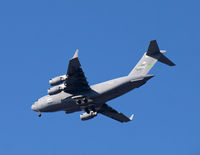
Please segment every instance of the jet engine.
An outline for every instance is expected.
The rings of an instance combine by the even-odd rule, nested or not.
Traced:
[[[97,112],[91,111],[88,113],[86,112],[80,115],[81,120],[88,120],[94,118],[96,115],[97,117]]]
[[[49,80],[49,84],[52,86],[55,86],[60,84],[66,80],[67,79],[67,75],[63,75],[61,76],[60,76],[53,78]]]
[[[61,84],[61,85],[56,86],[48,89],[48,93],[49,95],[53,95],[59,93],[66,88],[65,84]]]

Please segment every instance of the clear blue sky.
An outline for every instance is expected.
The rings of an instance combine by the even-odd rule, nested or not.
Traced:
[[[21,1],[9,0],[0,2],[0,61],[1,79],[0,146],[0,154],[9,155],[17,154],[24,155],[46,154],[51,155],[87,155],[91,154],[100,155],[114,154],[119,155],[125,154],[142,155],[178,155],[200,155],[200,104],[199,100],[200,74],[199,64],[200,58],[200,12],[199,8],[200,2],[196,1],[176,0],[178,1],[142,0],[118,1],[85,1],[79,0],[63,1]],[[92,84],[127,75],[148,48],[149,40],[157,39],[160,48],[169,51],[165,54],[178,65],[174,67],[169,67],[158,62],[150,72],[156,76],[145,85],[121,97],[109,102],[110,105],[127,115],[134,113],[136,118],[131,122],[122,124],[100,115],[92,120],[81,122],[79,116],[81,112],[68,115],[62,112],[44,114],[41,118],[37,118],[37,113],[31,111],[31,104],[40,97],[46,94],[49,87],[48,80],[53,77],[66,73],[68,61],[73,55],[77,47],[80,51],[79,57],[84,71],[91,85]]]

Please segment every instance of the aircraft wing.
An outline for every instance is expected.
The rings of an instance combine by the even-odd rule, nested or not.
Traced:
[[[134,115],[130,115],[132,116],[129,118],[122,113],[118,112],[117,111],[106,104],[103,104],[100,110],[97,111],[102,114],[118,121],[123,122],[127,122],[132,120]]]
[[[83,71],[81,67],[81,65],[78,58],[78,51],[77,49],[73,57],[69,62],[67,73],[68,78],[66,79],[65,83],[67,87],[65,89],[66,92],[70,92],[69,91],[73,93],[74,92],[80,91],[89,90],[90,88],[88,84],[88,82]]]

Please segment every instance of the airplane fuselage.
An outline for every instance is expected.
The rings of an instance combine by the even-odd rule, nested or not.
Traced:
[[[65,111],[66,113],[70,113],[78,111],[84,110],[87,108],[91,108],[98,109],[102,104],[106,102],[122,95],[130,91],[135,88],[134,81],[134,80],[139,78],[141,77],[135,78],[129,76],[125,76],[125,77],[118,78],[90,86],[91,90],[77,94],[71,94],[64,91],[54,95],[47,95],[41,98],[32,105],[32,110],[34,110],[40,112],[46,112]],[[77,99],[72,97],[76,97],[80,98],[84,98],[84,97],[88,98],[88,102],[87,103],[83,103],[77,104],[76,100]],[[146,81],[143,81],[141,83],[142,86]],[[80,96],[82,97],[77,97]]]
[[[49,83],[52,87],[48,89],[48,95],[41,98],[32,105],[32,110],[37,111],[40,118],[42,112],[47,112],[64,111],[67,113],[72,113],[78,111],[85,111],[80,116],[81,120],[88,120],[94,118],[99,113],[106,116],[116,120],[120,122],[128,122],[132,120],[134,115],[133,114],[129,117],[118,111],[114,109],[106,103],[108,101],[118,97],[132,90],[141,86],[154,76],[152,75],[148,75],[148,73],[158,60],[159,61],[170,66],[176,65],[165,56],[162,54],[166,51],[160,51],[158,46],[156,40],[152,40],[149,45],[148,49],[136,65],[127,76],[122,77],[111,80],[90,86],[84,73],[81,67],[80,62],[78,58],[78,49],[70,60],[66,74],[50,79]]]

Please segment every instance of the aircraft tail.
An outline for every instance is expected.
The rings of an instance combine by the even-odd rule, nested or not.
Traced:
[[[140,60],[134,68],[129,74],[128,76],[137,76],[146,75],[151,69],[157,61],[159,61],[170,66],[174,66],[176,65],[165,56],[162,54],[166,52],[167,51],[160,51],[157,43],[156,40],[152,40],[149,45],[148,49]]]

